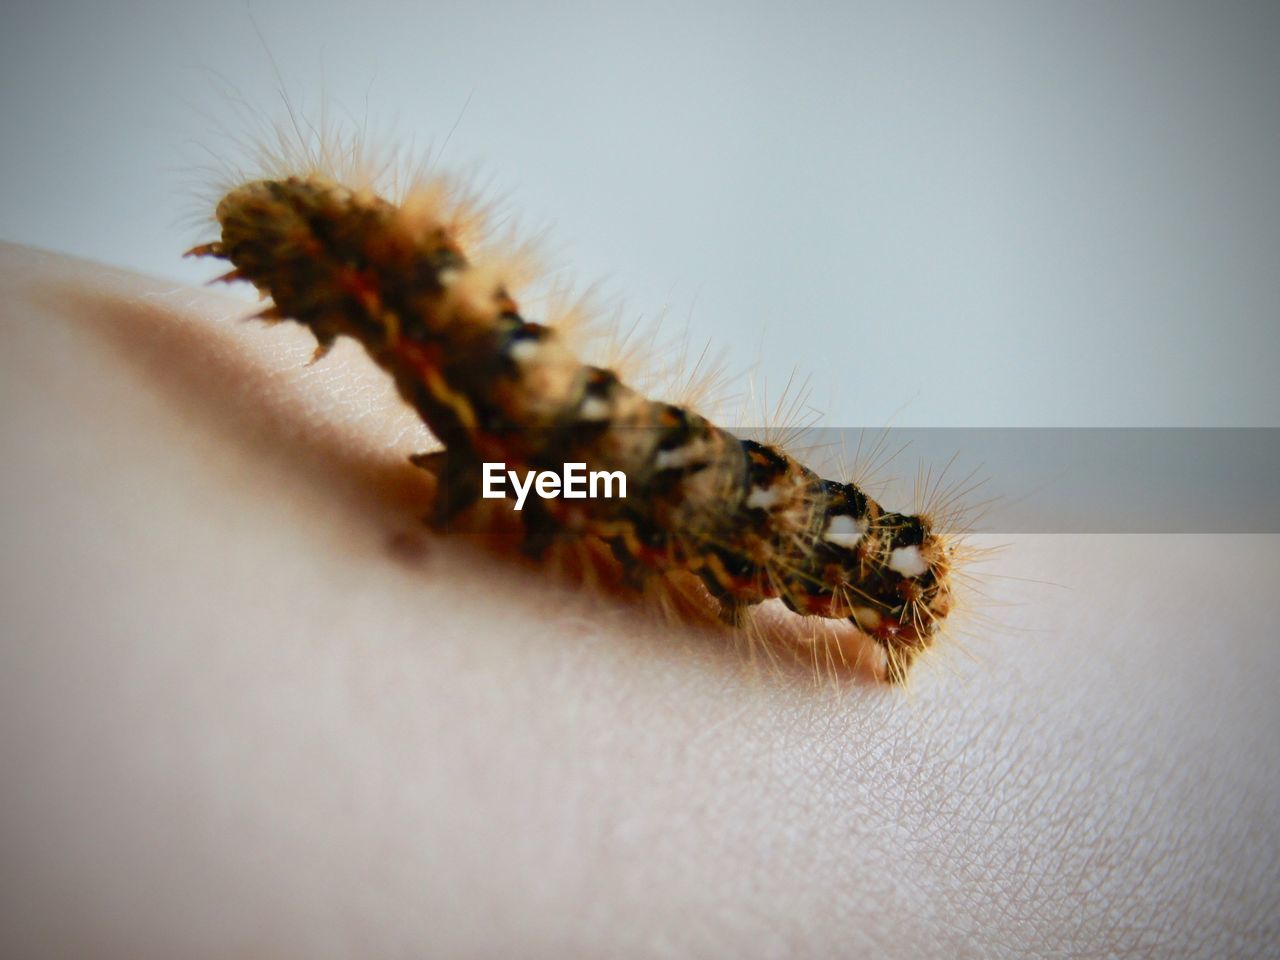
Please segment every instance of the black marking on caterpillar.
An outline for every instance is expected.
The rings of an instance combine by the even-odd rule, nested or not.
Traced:
[[[848,621],[884,649],[887,679],[900,682],[952,609],[952,547],[924,516],[888,512],[854,484],[824,479],[775,446],[737,438],[686,407],[645,398],[608,369],[581,363],[557,330],[523,317],[501,269],[469,255],[463,246],[464,209],[448,204],[439,185],[409,191],[399,204],[319,172],[245,181],[224,194],[216,209],[222,237],[188,252],[230,260],[235,268],[222,279],[246,279],[275,302],[261,317],[296,320],[316,334],[318,357],[341,335],[357,339],[446,448],[411,459],[440,478],[431,523],[443,527],[479,497],[483,461],[502,461],[517,470],[560,470],[565,462],[584,462],[588,470],[624,471],[631,491],[627,499],[530,500],[523,514],[526,553],[540,557],[559,536],[592,536],[607,544],[634,584],[681,570],[695,574],[719,603],[722,620],[738,626],[751,606],[775,597],[800,615]]]

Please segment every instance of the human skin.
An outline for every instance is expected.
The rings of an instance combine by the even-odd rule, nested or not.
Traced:
[[[4,558],[0,620],[0,953],[20,957],[745,956],[1247,956],[1268,954],[1280,937],[1280,656],[1271,604],[1280,568],[1280,536],[1010,536],[986,588],[1001,600],[919,666],[908,691],[851,678],[832,685],[803,671],[752,665],[722,631],[666,622],[643,605],[600,594],[419,525],[431,485],[405,458],[430,444],[423,429],[356,345],[345,342],[314,366],[305,330],[243,321],[244,303],[23,247],[0,246]]]

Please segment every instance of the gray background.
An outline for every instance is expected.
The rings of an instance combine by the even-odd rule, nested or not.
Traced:
[[[625,298],[628,317],[661,315],[728,350],[731,371],[753,365],[772,395],[796,368],[812,378],[814,402],[835,426],[1280,426],[1280,392],[1274,383],[1280,341],[1280,3],[1075,3],[543,4],[339,2],[222,4],[167,2],[7,3],[0,17],[0,235],[193,283],[211,272],[176,255],[200,233],[191,229],[193,159],[218,143],[205,114],[229,80],[249,102],[273,113],[280,97],[255,20],[294,98],[309,111],[325,99],[424,143],[448,141],[443,165],[479,169],[531,227],[549,226],[555,262]]]

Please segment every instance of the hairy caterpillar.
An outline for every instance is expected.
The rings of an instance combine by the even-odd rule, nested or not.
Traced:
[[[590,536],[608,545],[634,584],[680,570],[697,575],[718,603],[723,621],[740,626],[751,606],[775,597],[800,615],[847,621],[883,649],[887,679],[900,682],[917,656],[930,645],[952,608],[953,545],[923,516],[886,511],[854,483],[824,479],[776,446],[738,438],[684,406],[648,398],[625,384],[613,370],[580,362],[557,328],[525,319],[512,295],[510,266],[467,250],[478,217],[441,180],[420,178],[393,203],[341,163],[311,156],[307,169],[242,180],[216,203],[221,237],[188,253],[229,259],[234,268],[221,279],[247,279],[274,302],[259,317],[296,320],[315,333],[319,358],[340,335],[355,338],[384,370],[446,449],[412,458],[440,478],[431,523],[441,528],[480,496],[485,464],[497,461],[525,471],[559,470],[572,461],[592,471],[622,472],[631,486],[627,498],[530,499],[523,507],[524,552],[540,557],[559,536]]]

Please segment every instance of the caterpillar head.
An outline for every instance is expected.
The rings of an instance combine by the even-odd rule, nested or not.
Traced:
[[[856,561],[862,574],[857,591],[852,593],[850,620],[885,651],[888,679],[902,683],[913,660],[930,647],[953,606],[951,575],[952,546],[945,536],[934,531],[926,517],[886,513],[875,520]],[[871,576],[866,575],[870,560]]]
[[[807,611],[848,618],[857,628],[883,648],[889,680],[902,682],[912,662],[931,645],[953,604],[951,581],[952,546],[947,537],[935,531],[927,517],[885,512],[853,484],[825,483],[819,538],[814,550],[815,567],[808,570]]]

